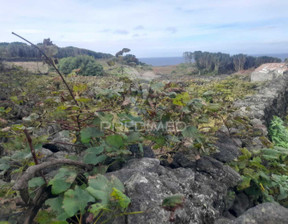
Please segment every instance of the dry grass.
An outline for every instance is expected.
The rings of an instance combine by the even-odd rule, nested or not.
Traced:
[[[173,71],[177,68],[177,65],[173,65],[171,66],[158,66],[152,67],[153,71],[155,74],[164,75],[170,75],[172,72]]]
[[[27,70],[34,73],[48,73],[48,66],[47,64],[43,64],[43,62],[4,62],[10,67],[12,67],[14,65],[22,67]]]

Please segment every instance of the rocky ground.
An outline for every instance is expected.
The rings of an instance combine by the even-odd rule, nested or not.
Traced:
[[[218,134],[218,140],[215,144],[220,151],[209,156],[204,156],[195,160],[191,160],[189,155],[179,152],[174,155],[172,162],[156,159],[151,149],[146,148],[145,158],[135,158],[130,160],[120,169],[115,168],[105,175],[109,177],[116,176],[124,183],[127,196],[132,200],[128,211],[145,211],[141,214],[124,216],[110,222],[114,224],[162,224],[169,223],[170,212],[164,210],[161,206],[162,199],[173,194],[183,194],[185,199],[182,207],[176,210],[174,224],[258,224],[286,224],[288,219],[288,209],[274,203],[264,203],[254,207],[249,201],[248,196],[242,193],[232,197],[235,188],[241,180],[240,175],[226,164],[239,156],[241,147],[254,148],[264,147],[261,137],[267,137],[267,126],[274,115],[281,116],[285,115],[288,103],[288,73],[285,74],[267,82],[259,89],[257,94],[235,102],[238,110],[234,112],[234,116],[246,116],[251,119],[253,127],[259,136],[236,137],[230,134],[240,132],[239,127],[234,127],[230,130],[223,129]],[[56,159],[65,159],[65,150],[70,151],[69,147],[62,147],[56,143],[42,148],[43,160]],[[63,132],[58,132],[57,127],[51,127],[47,130],[41,130],[51,134],[50,141],[71,144],[71,139]],[[148,71],[141,73],[133,70],[135,76],[149,80],[158,78],[154,71]],[[14,211],[0,209],[0,221],[9,219],[8,215]],[[0,186],[4,186],[8,180],[4,176],[0,182]],[[16,183],[19,177],[15,174],[12,178]],[[17,223],[21,223],[21,215]]]

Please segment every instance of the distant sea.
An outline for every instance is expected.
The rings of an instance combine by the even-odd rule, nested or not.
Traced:
[[[176,65],[182,63],[184,63],[184,58],[182,57],[152,57],[150,58],[139,58],[140,61],[149,65],[156,66],[163,66]],[[251,55],[256,57],[259,56],[268,56],[280,58],[283,62],[285,58],[288,58],[288,53],[286,54],[253,54]]]

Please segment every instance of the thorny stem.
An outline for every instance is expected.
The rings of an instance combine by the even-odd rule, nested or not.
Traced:
[[[25,135],[29,145],[33,159],[35,163],[35,165],[38,165],[39,164],[35,151],[34,147],[32,143],[32,139],[30,135],[29,134],[27,129],[24,129],[23,131]],[[46,184],[48,184],[47,180],[46,180],[44,175],[43,174],[41,170],[41,175]]]
[[[34,147],[32,143],[32,140],[29,134],[27,129],[24,129],[23,131],[25,135],[29,145],[31,152],[32,155],[35,163],[37,165],[39,164],[35,151]]]

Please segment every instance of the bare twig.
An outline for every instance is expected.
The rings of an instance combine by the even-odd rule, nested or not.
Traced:
[[[33,159],[36,165],[37,165],[39,164],[35,151],[34,147],[32,143],[32,140],[29,134],[27,129],[24,129],[23,131],[25,135],[29,145],[31,152],[31,153],[33,157]]]
[[[35,165],[38,165],[39,164],[35,151],[34,147],[32,143],[32,139],[30,135],[29,134],[27,129],[24,129],[24,133],[28,142],[31,152],[33,159],[35,163]],[[45,183],[48,184],[47,179],[46,181],[45,177],[41,171],[40,173]]]

